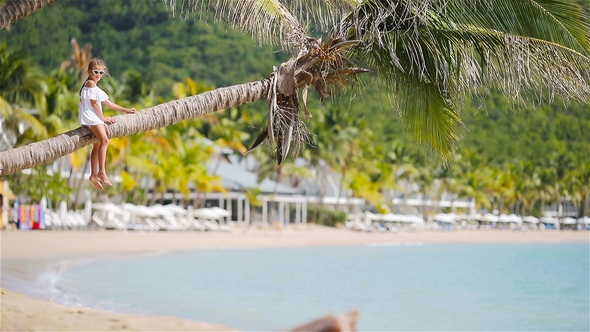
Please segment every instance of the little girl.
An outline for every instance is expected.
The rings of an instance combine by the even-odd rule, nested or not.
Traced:
[[[105,74],[108,74],[107,68],[103,60],[98,58],[93,58],[88,65],[88,78],[80,90],[79,117],[80,124],[89,127],[94,134],[98,138],[98,142],[93,145],[93,149],[91,155],[91,174],[89,179],[97,189],[104,189],[102,183],[109,186],[113,186],[107,175],[105,166],[106,160],[106,156],[109,140],[106,130],[105,123],[112,124],[116,122],[113,117],[104,117],[102,110],[102,102],[110,108],[114,110],[133,114],[137,112],[135,108],[124,108],[109,100],[109,96],[101,89],[96,85]]]

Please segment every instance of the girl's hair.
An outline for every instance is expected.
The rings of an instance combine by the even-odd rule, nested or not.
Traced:
[[[98,58],[94,58],[89,62],[87,70],[92,70],[97,66],[103,67],[105,71],[105,75],[108,75],[108,69],[105,62],[102,59]]]
[[[108,76],[108,69],[105,62],[102,59],[98,58],[94,58],[90,60],[87,69],[88,71],[93,70],[96,66],[103,67],[105,72],[104,76]],[[85,81],[80,89],[79,94],[80,95],[83,88],[88,80],[88,77],[86,81]]]

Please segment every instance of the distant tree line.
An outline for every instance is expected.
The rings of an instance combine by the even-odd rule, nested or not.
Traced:
[[[316,139],[303,156],[316,171],[318,184],[329,170],[342,173],[342,187],[378,205],[387,201],[388,192],[399,189],[400,182],[417,182],[421,190],[435,196],[442,187],[460,197],[477,197],[480,207],[502,209],[540,209],[541,204],[566,199],[575,200],[581,208],[588,195],[588,165],[590,161],[590,107],[586,104],[564,104],[558,99],[547,105],[524,109],[509,103],[493,91],[474,97],[462,112],[465,126],[462,150],[447,164],[412,145],[405,137],[400,119],[391,112],[376,111],[388,106],[386,94],[375,88],[356,99],[354,87],[336,105],[328,101],[319,106],[313,99],[312,114],[318,119],[309,125]],[[15,24],[0,34],[3,45],[0,86],[3,100],[3,130],[15,147],[76,127],[77,94],[81,67],[59,67],[73,54],[72,37],[80,46],[91,45],[90,52],[105,59],[114,76],[103,83],[113,98],[141,108],[222,86],[266,77],[274,66],[285,60],[286,56],[269,48],[259,48],[247,35],[225,34],[227,27],[218,24],[172,19],[159,1],[59,1],[60,11],[44,10]],[[198,137],[203,135],[240,152],[252,143],[264,123],[264,107],[256,104],[233,109],[218,115],[190,121],[140,135],[122,138],[111,150],[114,170],[122,175],[125,189],[139,188],[143,178],[155,179],[154,190],[161,193],[170,190],[186,193],[189,187],[205,192],[221,189],[215,179],[196,166],[209,158],[212,153],[200,145]],[[264,167],[258,171],[279,180],[297,182],[296,178],[310,175],[287,164],[277,169]],[[68,156],[76,172],[82,172],[87,155],[82,151]],[[13,123],[27,122],[26,130],[15,130]],[[140,154],[148,143],[153,154],[147,157]],[[141,189],[135,196],[124,199],[142,201]],[[78,186],[73,175],[69,185]],[[258,158],[269,158],[261,151]],[[173,152],[175,157],[161,158]]]

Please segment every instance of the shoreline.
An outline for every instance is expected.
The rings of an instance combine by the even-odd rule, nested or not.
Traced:
[[[5,288],[5,284],[9,278],[34,279],[34,274],[63,260],[71,262],[126,256],[164,254],[168,252],[198,249],[215,249],[230,248],[234,249],[327,246],[347,246],[377,244],[453,244],[458,243],[487,244],[590,243],[590,231],[563,231],[557,230],[535,231],[486,230],[468,231],[426,231],[403,233],[369,233],[311,225],[305,227],[292,227],[284,229],[235,227],[232,232],[155,232],[91,231],[1,231],[0,236],[2,264],[1,330],[122,330],[236,330],[230,327],[170,317],[143,316],[96,310],[78,306],[67,306],[55,303],[43,295],[35,296],[19,294],[14,287]]]

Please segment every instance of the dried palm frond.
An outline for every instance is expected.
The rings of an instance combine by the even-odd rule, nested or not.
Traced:
[[[298,155],[307,143],[311,142],[309,130],[300,117],[300,111],[299,90],[301,90],[306,119],[312,116],[307,107],[307,95],[309,87],[313,86],[321,99],[333,95],[334,84],[344,81],[357,74],[367,72],[365,69],[351,67],[351,62],[342,55],[342,51],[348,47],[355,45],[358,41],[344,41],[340,39],[334,39],[324,43],[319,39],[308,38],[305,46],[301,50],[298,56],[284,63],[273,71],[270,77],[271,83],[267,99],[269,108],[268,126],[259,136],[250,150],[255,148],[268,139],[271,149],[275,152],[278,165],[286,158]]]

